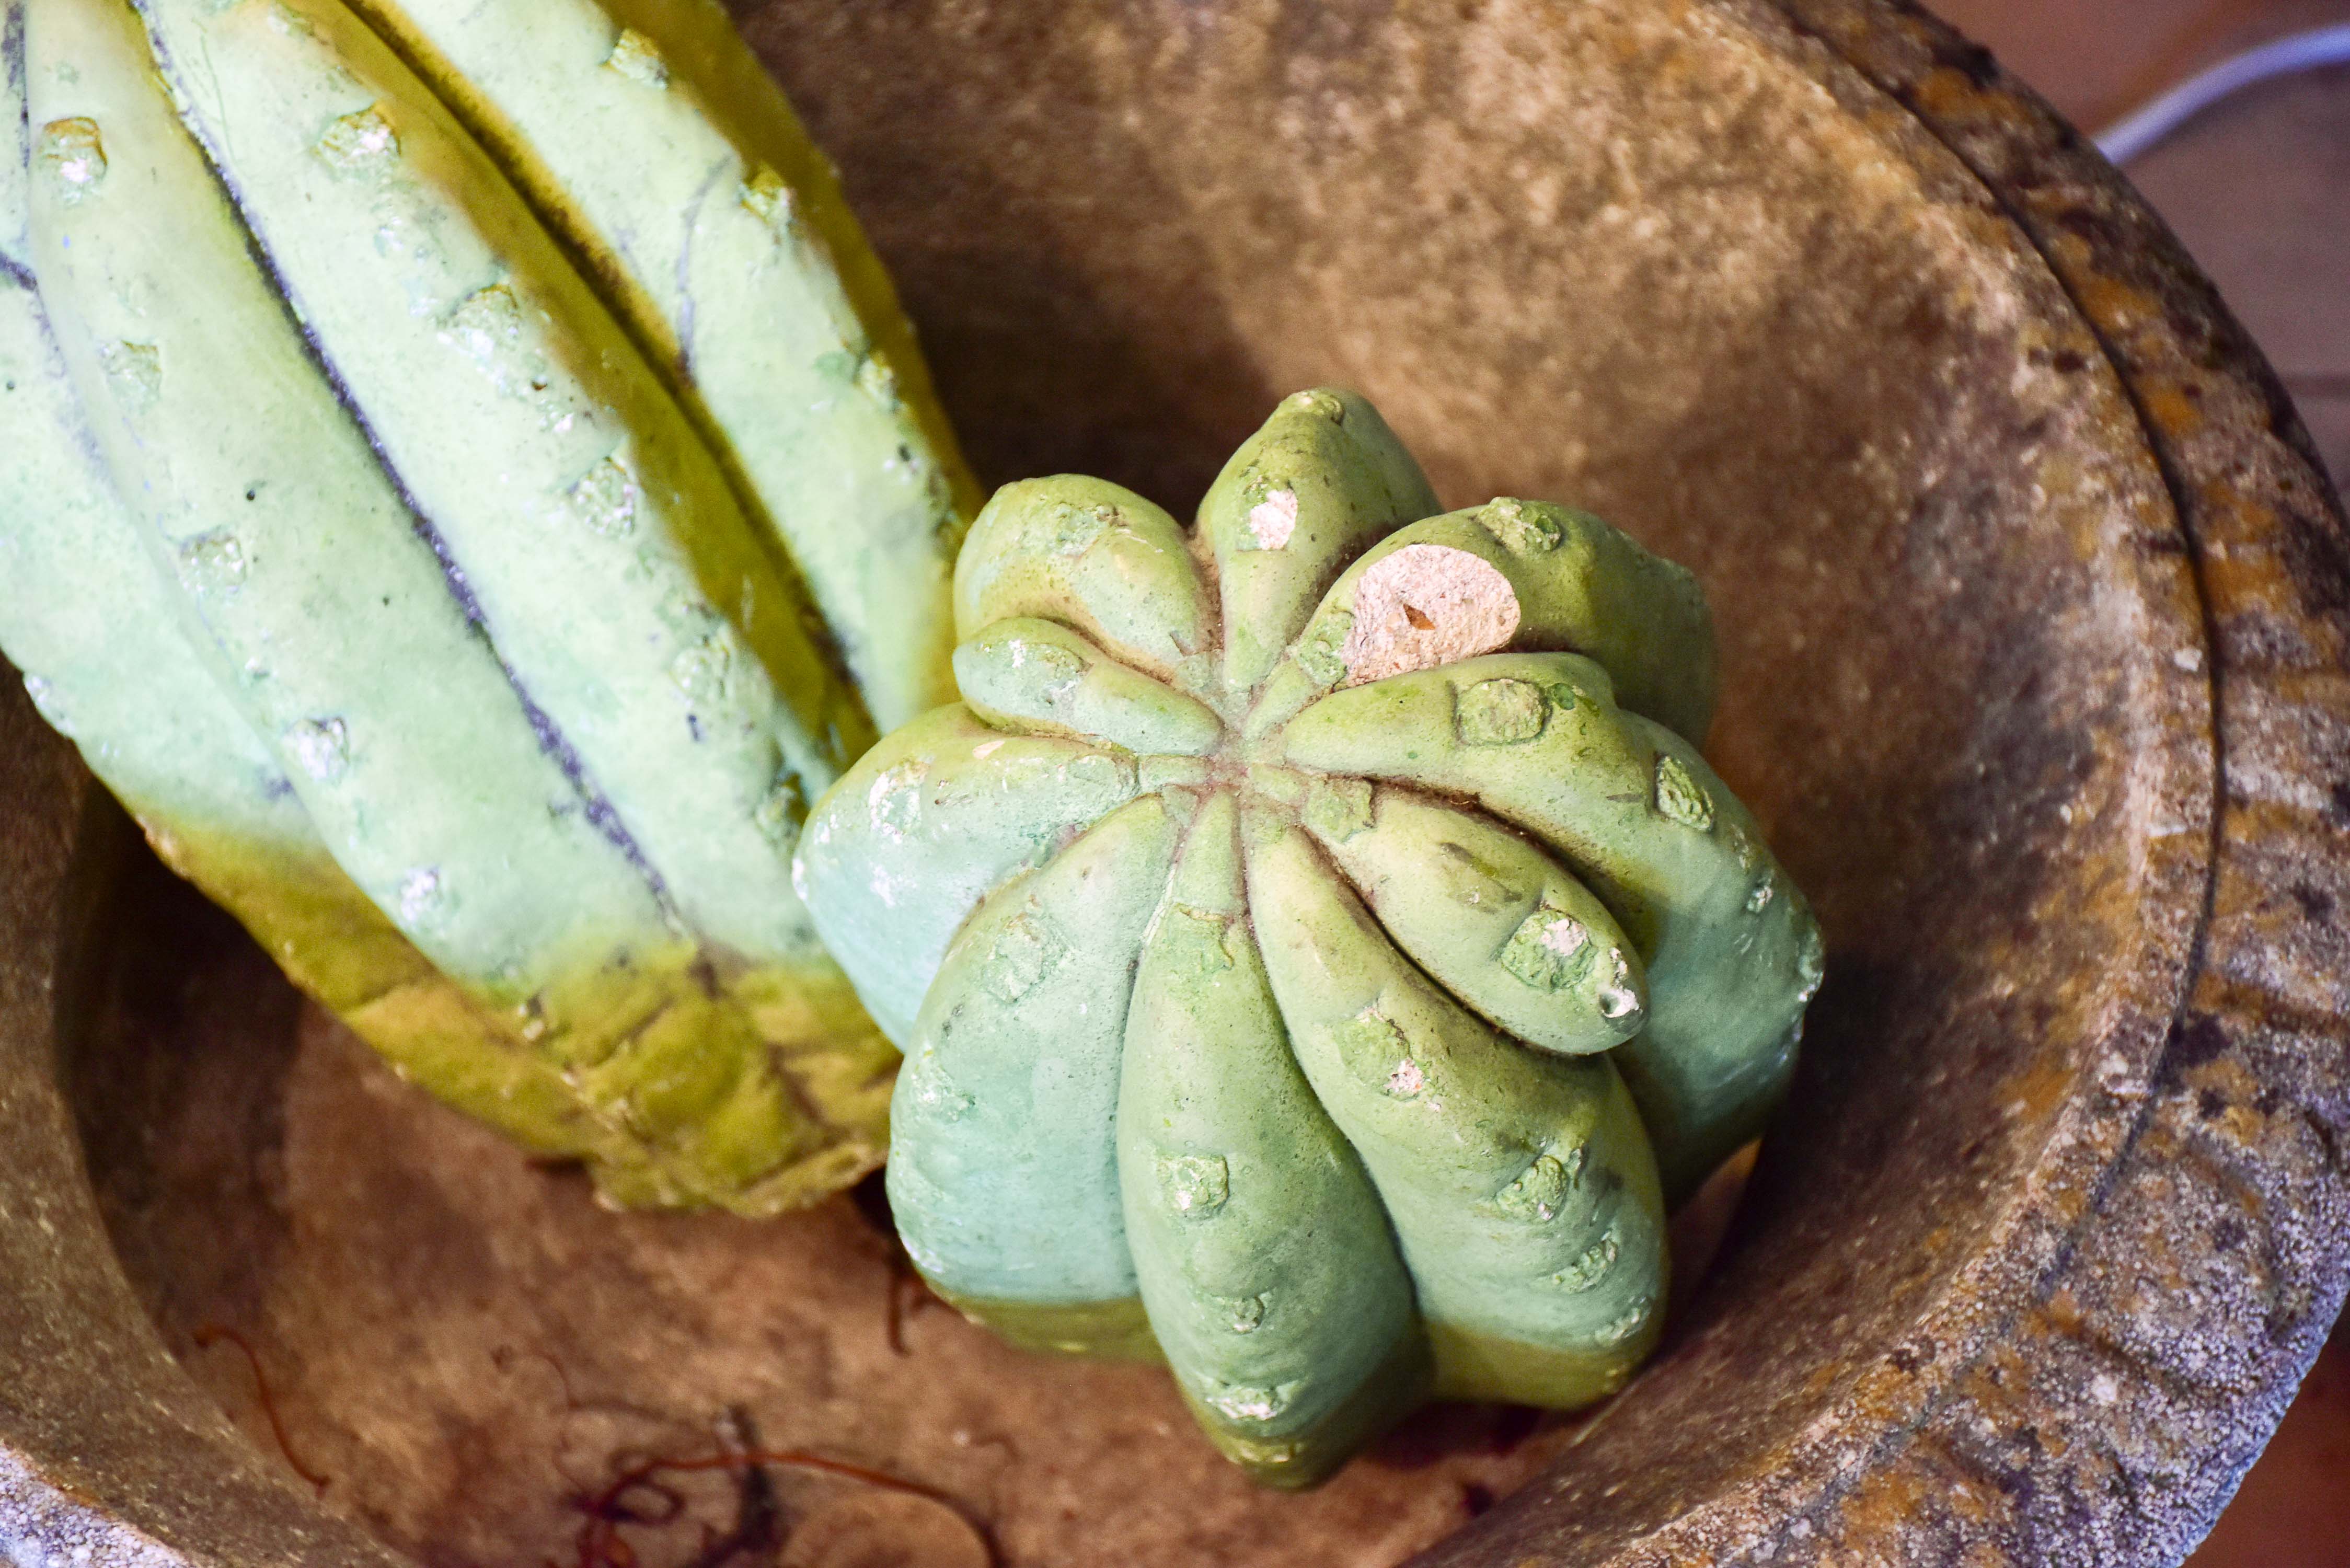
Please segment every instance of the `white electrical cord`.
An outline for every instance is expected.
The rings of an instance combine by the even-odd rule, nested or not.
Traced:
[[[2114,123],[2094,138],[2100,151],[2116,165],[2125,163],[2158,142],[2204,109],[2244,88],[2283,75],[2323,67],[2350,65],[2350,23],[2318,28],[2285,36],[2224,60],[2168,90]]]

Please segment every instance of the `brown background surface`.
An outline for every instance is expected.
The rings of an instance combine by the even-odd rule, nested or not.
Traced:
[[[2338,482],[2350,483],[2350,69],[2333,69],[2259,85],[2209,110],[2138,160],[2128,171],[2217,283],[2286,379]],[[2085,129],[2098,130],[2153,93],[2234,51],[2312,25],[2350,22],[2350,0],[1935,0],[1934,9],[1979,39]],[[2350,1319],[2345,1320],[2276,1439],[2193,1564],[2195,1568],[2338,1568],[2350,1563]]]

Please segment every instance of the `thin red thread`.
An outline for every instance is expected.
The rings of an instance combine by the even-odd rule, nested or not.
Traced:
[[[290,1441],[260,1358],[253,1345],[238,1331],[219,1324],[206,1323],[194,1328],[192,1337],[198,1349],[208,1349],[224,1341],[234,1345],[246,1359],[256,1387],[259,1403],[284,1458],[296,1473],[322,1494],[330,1484],[331,1477],[312,1469],[297,1456]]]

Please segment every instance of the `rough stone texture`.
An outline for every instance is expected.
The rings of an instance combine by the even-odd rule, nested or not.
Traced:
[[[88,953],[105,885],[123,863],[131,833],[119,812],[92,794],[70,751],[44,727],[15,680],[0,690],[0,1558],[29,1567],[158,1568],[176,1561],[356,1567],[389,1563],[390,1555],[346,1523],[328,1519],[276,1475],[172,1359],[123,1277],[93,1200],[57,1072],[58,1038],[76,1033],[87,1003]]]
[[[885,7],[757,0],[743,19],[831,151],[925,331],[945,395],[988,479],[1073,469],[1185,499],[1283,390],[1351,381],[1378,401],[1455,505],[1499,493],[1550,495],[1603,512],[1700,572],[1721,618],[1725,690],[1711,751],[1820,909],[1832,952],[1794,1102],[1768,1143],[1724,1260],[1632,1393],[1549,1448],[1556,1465],[1431,1554],[1449,1563],[2174,1562],[2209,1523],[2271,1428],[2342,1301],[2350,1218],[2350,690],[2345,527],[2282,392],[2155,219],[2040,105],[1937,23],[1882,0],[1470,0],[1440,9],[1270,0],[911,0]],[[36,1189],[75,1260],[25,1252],[0,1311],[77,1330],[83,1376],[44,1383],[0,1331],[0,1497],[42,1476],[208,1561],[329,1560],[294,1541],[292,1493],[189,1478],[231,1461],[193,1390],[172,1376],[104,1255],[47,1073],[46,1000],[0,1023],[6,1113],[0,1247],[26,1250]],[[59,867],[75,790],[8,709],[9,998],[35,994],[57,962]],[[1183,1551],[1182,1511],[1137,1476],[1149,1532],[1089,1536],[1098,1561]],[[484,1266],[553,1244],[522,1205],[477,1219]],[[747,1230],[736,1281],[708,1310],[754,1313],[782,1278]],[[411,1435],[413,1473],[375,1480],[413,1516],[453,1440]],[[418,1351],[396,1323],[347,1344],[346,1363]],[[220,1517],[172,1535],[159,1474]],[[252,1262],[249,1283],[315,1266],[298,1247]],[[143,1428],[151,1397],[186,1416],[179,1437]],[[430,1435],[437,1412],[407,1408],[379,1425]],[[70,1280],[99,1307],[59,1317]],[[151,1270],[151,1300],[194,1283]]]

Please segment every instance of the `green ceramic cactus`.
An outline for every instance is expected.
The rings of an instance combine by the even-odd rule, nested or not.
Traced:
[[[1586,514],[1514,499],[1443,515],[1414,461],[1361,398],[1317,389],[1290,398],[1226,465],[1191,530],[1130,491],[1071,475],[1006,486],[980,515],[956,567],[956,674],[963,698],[887,736],[818,803],[798,848],[795,878],[826,940],[908,1060],[896,1088],[889,1189],[909,1252],[939,1293],[1016,1343],[1081,1354],[1164,1356],[1211,1438],[1264,1482],[1310,1485],[1377,1429],[1430,1393],[1576,1407],[1618,1388],[1656,1342],[1666,1280],[1665,1211],[1760,1125],[1784,1085],[1822,959],[1816,925],[1748,815],[1698,753],[1715,693],[1711,622],[1695,579]]]
[[[608,1201],[770,1212],[821,1199],[881,1162],[895,1052],[860,1011],[790,887],[789,847],[804,807],[875,734],[951,694],[950,563],[976,489],[964,480],[902,315],[823,161],[714,0],[0,0],[0,650],[165,857],[239,917],[296,979],[420,1084],[539,1153],[586,1160]]]

